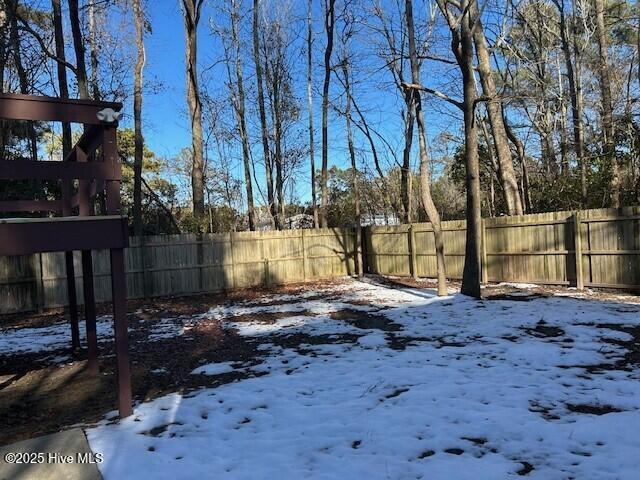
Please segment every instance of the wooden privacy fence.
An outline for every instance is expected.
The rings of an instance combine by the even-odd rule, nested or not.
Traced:
[[[603,209],[572,212],[568,211],[484,219],[482,223],[482,267],[483,281],[496,282],[505,281],[544,284],[633,289],[640,289],[640,207],[628,207],[620,209]],[[429,223],[367,228],[364,235],[367,272],[384,275],[436,277],[436,264],[433,231]],[[460,280],[463,272],[466,228],[466,221],[448,221],[443,223],[447,277]]]
[[[130,237],[130,246],[125,252],[128,298],[215,292],[264,285],[297,282],[354,274],[355,231],[348,229],[317,229],[268,232],[244,232],[196,236],[192,234]],[[0,257],[0,314],[65,306],[67,301],[64,253],[45,253],[36,255],[16,257]],[[109,301],[111,294],[109,256],[107,251],[93,251],[96,302]],[[82,276],[76,278],[79,300],[82,304]],[[76,272],[81,272],[79,254],[76,260]]]
[[[203,235],[200,239],[193,234],[133,237],[125,254],[128,295],[133,298],[213,292],[271,284],[280,284],[355,274],[356,232],[352,229],[318,229],[271,232],[247,232]],[[558,212],[486,219],[482,223],[482,275],[485,282],[503,281],[640,290],[640,207],[629,207],[618,210],[608,209]],[[64,253],[47,253],[38,255],[0,258],[0,314],[65,306],[66,296]],[[384,275],[436,277],[436,266],[433,233],[430,223],[367,228],[362,236],[366,272]],[[466,234],[464,221],[443,221],[447,277],[454,279],[462,278]],[[111,295],[108,252],[97,251],[93,253],[96,301],[109,301]],[[77,277],[78,293],[82,298],[81,277]],[[81,272],[79,255],[76,259],[76,271]]]

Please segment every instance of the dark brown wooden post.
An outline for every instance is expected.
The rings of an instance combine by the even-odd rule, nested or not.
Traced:
[[[124,418],[132,414],[132,403],[131,380],[130,364],[128,346],[128,339],[126,305],[126,286],[123,249],[111,249],[110,254],[113,312],[116,357],[118,389],[118,405],[120,417]]]
[[[79,324],[78,319],[77,294],[75,280],[75,273],[73,252],[68,250],[65,254],[65,262],[69,310],[72,344],[72,349],[76,352],[80,347]]]
[[[98,361],[98,347],[96,321],[95,298],[93,275],[93,266],[91,250],[81,250],[81,257],[83,280],[83,290],[86,332],[86,336],[88,357],[88,370],[96,374],[99,370]],[[90,183],[86,180],[79,180],[78,184],[79,216],[91,216],[90,191],[89,193]],[[76,146],[76,161],[80,163],[87,162],[87,154],[83,150]]]
[[[72,342],[72,350],[75,352],[80,349],[79,324],[78,319],[77,296],[75,278],[75,273],[73,251],[65,251],[65,263],[67,286],[67,291]],[[71,182],[63,179],[62,184],[63,216],[72,216],[71,197]]]
[[[117,164],[118,160],[116,129],[116,124],[103,127],[102,143],[103,161],[114,166],[114,168],[120,168]],[[105,182],[107,215],[119,215],[121,206],[120,203],[120,181],[110,180]]]
[[[118,406],[121,419],[132,414],[132,400],[130,362],[129,355],[126,304],[127,299],[126,276],[124,262],[124,249],[111,249],[110,253],[113,315],[118,385]],[[119,168],[118,163],[116,128],[114,124],[104,127],[102,147],[104,162]],[[120,201],[119,182],[115,181],[106,181],[106,209],[108,215],[119,215],[121,207]]]

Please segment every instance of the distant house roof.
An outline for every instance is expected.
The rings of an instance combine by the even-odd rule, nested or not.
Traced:
[[[361,216],[360,223],[361,226],[373,226],[394,225],[398,225],[401,223],[399,218],[395,214],[365,214]]]
[[[285,219],[285,224],[287,228],[292,229],[296,229],[313,228],[314,224],[314,219],[312,215],[306,214],[298,214],[292,216]]]

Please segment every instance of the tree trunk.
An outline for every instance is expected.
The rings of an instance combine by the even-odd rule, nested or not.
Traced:
[[[335,0],[325,0],[325,27],[327,42],[324,57],[324,75],[322,105],[322,160],[321,183],[321,226],[325,228],[329,225],[327,216],[328,212],[328,116],[329,90],[331,75],[331,61],[334,38],[335,8]]]
[[[63,27],[61,8],[60,0],[52,0],[53,21],[56,56],[65,61],[65,51]],[[59,92],[61,98],[69,98],[67,73],[66,68],[61,62],[56,62]],[[72,139],[71,126],[69,122],[62,122],[62,140],[63,158],[65,158],[72,149]]]
[[[21,94],[29,94],[29,82],[25,68],[22,59],[22,47],[19,35],[17,22],[18,8],[18,0],[7,0],[6,14],[8,18],[9,30],[9,41],[11,48],[14,63],[18,76],[20,91]],[[37,162],[38,158],[37,137],[33,123],[28,121],[27,130],[30,142],[30,151],[31,159]]]
[[[581,180],[581,203],[585,208],[587,201],[586,165],[584,141],[584,135],[581,92],[581,84],[579,64],[579,57],[580,53],[579,49],[574,48],[575,61],[575,68],[571,53],[571,46],[568,36],[568,30],[564,8],[564,0],[560,0],[555,2],[558,8],[560,16],[561,48],[563,52],[565,67],[567,74],[571,107],[574,150],[580,170]],[[572,0],[573,6],[573,27],[572,29],[574,44],[577,48],[577,30],[575,25],[576,5],[575,0]]]
[[[573,13],[574,17],[573,38],[573,49],[575,61],[575,69],[574,73],[575,87],[575,96],[576,108],[575,112],[577,117],[578,129],[579,136],[576,147],[577,149],[576,154],[581,160],[580,164],[581,184],[581,193],[583,206],[587,207],[588,173],[588,160],[586,156],[584,126],[583,114],[584,108],[584,104],[582,90],[582,50],[578,44],[578,36],[575,17],[576,7],[576,0],[573,0]]]
[[[401,171],[401,192],[403,211],[403,219],[404,223],[411,223],[412,220],[411,203],[409,183],[410,169],[410,162],[413,139],[415,119],[415,106],[413,103],[415,94],[413,90],[407,89],[404,93],[406,112],[404,116],[405,129],[404,130],[404,138],[403,159]]]
[[[417,121],[420,158],[420,177],[422,202],[429,220],[431,222],[434,234],[437,265],[438,289],[438,296],[447,295],[446,275],[444,251],[444,243],[439,214],[431,196],[430,186],[429,163],[426,140],[426,125],[422,109],[420,92],[416,89],[411,89],[411,108],[415,110],[415,114]],[[415,33],[412,0],[405,0],[405,11],[412,78],[412,84],[420,85],[420,69],[415,42]]]
[[[87,4],[88,10],[89,43],[91,72],[90,81],[93,98],[95,100],[100,100],[101,96],[99,88],[98,77],[98,55],[96,39],[96,23],[95,0],[88,0]]]
[[[312,76],[312,42],[313,38],[312,21],[312,0],[308,0],[307,5],[307,93],[309,132],[310,179],[311,183],[312,207],[314,223],[315,228],[319,227],[315,171],[315,150],[314,139],[313,116]]]
[[[273,91],[273,111],[274,137],[275,151],[274,162],[276,170],[276,189],[278,212],[276,219],[276,225],[279,230],[285,229],[285,210],[283,166],[282,139],[282,117],[281,92],[279,83],[274,80]]]
[[[346,57],[341,64],[344,79],[346,100],[345,111],[345,118],[347,134],[347,140],[352,172],[352,185],[354,197],[355,228],[359,229],[361,225],[360,197],[358,171],[351,122],[351,108],[352,100],[350,84],[349,67],[348,59]],[[356,245],[356,270],[359,276],[362,276],[363,270],[363,266],[362,257],[360,249],[360,245]]]
[[[78,94],[80,98],[85,99],[89,98],[87,82],[87,73],[85,59],[85,50],[79,18],[79,13],[78,0],[69,0],[69,16],[72,33],[74,49],[76,58],[76,76],[78,88]]]
[[[205,217],[204,200],[204,162],[202,128],[202,109],[198,84],[197,63],[197,29],[200,17],[200,13],[203,0],[182,0],[185,28],[185,45],[187,92],[187,101],[189,108],[192,138],[192,170],[191,175],[193,210],[194,215],[199,224],[198,231],[202,228],[200,224]]]
[[[237,2],[233,0],[232,5],[231,19],[232,31],[232,42],[234,50],[236,75],[237,91],[238,95],[236,107],[236,113],[238,121],[238,126],[242,144],[245,184],[247,199],[249,230],[254,232],[256,227],[251,170],[251,157],[245,113],[245,94],[244,90],[239,37],[238,30],[239,15]]]
[[[141,6],[141,0],[133,0],[133,11],[135,28],[136,46],[136,61],[134,75],[134,169],[133,212],[134,236],[143,236],[142,203],[142,174],[144,150],[144,140],[142,130],[142,106],[143,70],[145,63],[144,30],[144,21],[143,12]]]
[[[484,95],[489,98],[487,105],[489,121],[498,159],[499,174],[509,215],[521,215],[523,211],[518,189],[517,179],[514,168],[511,152],[509,147],[501,110],[501,102],[498,98],[497,92],[490,63],[489,49],[480,18],[477,18],[475,28],[473,28],[473,38],[475,45],[478,64],[478,70]],[[479,15],[475,0],[471,0],[474,18]]]
[[[260,56],[259,24],[259,0],[254,0],[253,5],[253,22],[252,26],[253,46],[253,53],[256,72],[257,96],[261,129],[261,133],[265,167],[265,171],[267,186],[267,198],[269,205],[269,210],[271,217],[272,226],[275,226],[275,221],[277,214],[274,196],[272,168],[272,160],[269,145],[264,92],[264,84],[262,64]]]
[[[467,232],[461,293],[476,298],[481,298],[480,281],[481,268],[480,247],[482,241],[481,228],[482,217],[480,203],[480,168],[478,154],[478,136],[475,118],[476,90],[473,63],[473,22],[469,8],[469,3],[477,0],[461,0],[462,17],[460,21],[460,49],[457,57],[462,73],[462,77],[464,96],[463,102],[464,108],[464,148],[467,171]]]
[[[619,169],[615,149],[615,133],[613,121],[613,106],[612,102],[610,68],[608,57],[608,47],[607,32],[604,17],[604,0],[594,0],[596,20],[596,32],[598,48],[599,81],[600,85],[602,108],[602,122],[604,138],[604,146],[603,151],[605,160],[609,162],[611,167],[611,180],[610,184],[611,194],[611,206],[614,208],[620,208],[620,186]]]
[[[524,208],[524,213],[532,213],[532,205],[529,187],[528,170],[526,164],[526,158],[524,145],[518,136],[513,131],[509,124],[503,106],[502,113],[506,132],[511,143],[515,146],[522,171],[522,201]]]

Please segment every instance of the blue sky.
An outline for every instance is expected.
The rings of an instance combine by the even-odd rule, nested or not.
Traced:
[[[178,0],[148,1],[147,13],[154,32],[145,38],[146,51],[145,84],[161,87],[147,90],[144,100],[144,125],[145,139],[150,149],[160,156],[171,158],[191,142],[186,106],[184,60],[184,26]],[[400,116],[400,98],[390,85],[391,77],[384,69],[382,61],[374,56],[375,42],[370,35],[362,35],[354,40],[352,50],[356,55],[353,74],[355,95],[372,127],[377,128],[400,153],[403,140]],[[210,22],[221,23],[227,21],[210,5],[215,2],[207,2],[200,21],[198,53],[200,67],[204,80],[211,92],[225,94],[226,71],[222,65],[216,65],[221,53],[219,42],[211,35]],[[317,65],[314,71],[314,97],[316,136],[316,166],[320,165],[320,91],[322,79],[321,61],[325,42],[319,2],[314,2],[317,10],[314,14],[315,28],[314,61]],[[443,130],[458,134],[459,124],[456,113],[440,100],[424,99],[431,140]],[[294,40],[301,56],[296,61],[293,83],[302,108],[300,125],[306,125],[306,64],[303,38],[306,26],[303,17],[293,30]],[[347,155],[344,120],[333,111],[330,115],[329,144],[330,165],[348,166],[349,161]],[[441,65],[425,65],[433,85],[445,88],[452,69]],[[300,199],[307,202],[310,192],[306,159],[296,179],[296,190]],[[244,61],[245,83],[250,89],[255,83],[250,45],[246,45]],[[371,164],[368,145],[363,137],[356,132],[356,144],[361,162]],[[259,138],[255,130],[257,118],[253,114],[249,120],[253,135],[254,152],[260,159]],[[231,153],[236,176],[241,177],[240,150]],[[299,1],[292,4],[300,16],[305,14],[306,2]],[[341,93],[338,81],[332,78],[332,95],[335,100]],[[422,2],[416,2],[416,17],[425,21],[429,12],[418,9]],[[244,18],[243,25],[245,36],[250,33],[250,18]],[[255,106],[248,94],[247,107],[250,115]],[[244,1],[245,12],[250,13],[251,2]],[[339,52],[340,46],[336,44],[334,56]],[[133,105],[125,105],[125,109],[131,111]],[[369,18],[361,18],[364,23],[371,22]],[[259,168],[257,175],[262,176]]]

